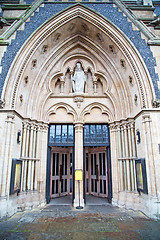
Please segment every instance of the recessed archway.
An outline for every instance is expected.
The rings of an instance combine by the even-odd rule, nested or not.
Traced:
[[[145,96],[153,96],[152,85],[144,63],[136,50],[126,37],[109,21],[83,6],[78,5],[68,9],[56,17],[51,19],[46,23],[29,39],[16,58],[11,70],[9,75],[8,73],[6,88],[4,94],[6,100],[6,104],[16,109],[25,117],[43,120],[44,112],[52,106],[52,100],[58,96],[60,92],[60,88],[58,84],[62,81],[67,85],[66,76],[67,70],[71,72],[77,59],[84,64],[86,71],[90,71],[92,82],[96,81],[100,95],[107,99],[105,104],[110,107],[112,112],[115,117],[115,120],[132,116],[136,114],[140,109],[150,105],[152,100]],[[66,94],[73,97],[71,89],[67,90]],[[59,101],[63,102],[64,92]],[[59,89],[56,94],[55,88]]]

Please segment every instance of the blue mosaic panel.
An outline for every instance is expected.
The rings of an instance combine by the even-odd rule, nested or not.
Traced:
[[[118,8],[113,7],[112,3],[102,3],[80,2],[84,5],[102,15],[116,25],[132,42],[138,50],[144,60],[149,71],[152,79],[155,90],[156,95],[160,100],[160,91],[158,87],[157,81],[159,81],[158,74],[155,73],[156,62],[150,49],[150,48],[141,37],[140,31],[133,31],[131,23],[127,21],[127,18],[123,16],[123,13],[118,11]],[[74,3],[66,2],[68,3],[48,3],[46,2],[43,8],[39,8],[39,12],[35,12],[34,16],[31,17],[30,22],[25,23],[25,31],[18,31],[16,35],[16,39],[12,41],[11,45],[8,46],[7,51],[2,59],[1,64],[2,68],[2,72],[0,76],[0,93],[1,95],[4,82],[8,71],[12,62],[18,51],[22,45],[33,32],[48,19],[64,9],[73,5]]]
[[[34,0],[25,0],[25,3],[28,4],[32,4]]]
[[[157,16],[160,15],[160,6],[154,6],[155,8],[154,12]]]

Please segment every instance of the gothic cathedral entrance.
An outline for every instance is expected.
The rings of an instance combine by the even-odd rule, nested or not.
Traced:
[[[109,130],[108,125],[104,124],[85,124],[83,134],[83,143],[84,155],[82,160],[83,162],[83,194],[85,204],[86,202],[86,196],[89,195],[106,198],[106,199],[110,200],[111,196],[111,192],[110,155],[109,134]],[[74,201],[75,191],[75,162],[74,149],[75,145],[74,130],[74,125],[62,124],[64,125],[50,125],[49,132],[48,155],[48,167],[47,189],[48,189],[47,193],[48,201],[51,199],[68,195],[72,195],[72,202]]]

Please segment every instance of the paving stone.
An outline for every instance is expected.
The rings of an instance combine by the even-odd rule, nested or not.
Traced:
[[[35,214],[36,211],[26,211],[20,214],[18,213],[6,220],[1,220],[0,225],[0,239],[5,240],[19,239],[22,240],[44,240],[48,239],[69,240],[73,239],[77,240],[104,239],[121,239],[150,240],[154,240],[160,239],[160,221],[154,221],[141,214],[138,212],[136,213],[122,209],[114,208],[113,206],[109,207],[103,206],[89,206],[85,207],[82,211],[77,210],[70,206],[62,207],[64,206],[51,206],[49,205],[39,210],[39,214]]]

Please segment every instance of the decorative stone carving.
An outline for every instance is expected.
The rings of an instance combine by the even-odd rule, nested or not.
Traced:
[[[84,23],[81,24],[83,31],[84,31],[88,33],[89,31],[89,27]]]
[[[73,101],[77,103],[77,107],[80,108],[81,107],[81,103],[85,100],[81,97],[76,97],[73,99],[75,100]]]
[[[23,102],[23,95],[21,94],[19,98],[21,103]]]
[[[0,100],[0,109],[3,109],[5,105],[5,101],[1,99]]]
[[[114,55],[116,53],[115,48],[113,45],[109,45],[109,49]]]
[[[153,100],[152,103],[153,108],[159,108],[160,106],[160,100]]]
[[[25,84],[27,85],[28,83],[28,77],[27,75],[24,79]]]
[[[100,42],[104,42],[104,40],[102,34],[98,33],[96,35],[98,39]]]
[[[54,37],[54,40],[52,41],[59,41],[61,34],[60,33],[56,33]]]
[[[133,77],[131,76],[129,76],[129,82],[132,87],[133,85]]]
[[[121,66],[124,68],[126,68],[126,63],[124,59],[120,59]]]
[[[76,65],[75,71],[73,76],[71,78],[73,87],[73,91],[76,93],[83,93],[84,91],[84,87],[86,80],[86,76],[82,68],[81,63],[78,62]]]
[[[69,32],[70,30],[70,32],[74,30],[76,26],[76,24],[72,23],[71,23],[68,29]]]
[[[37,59],[33,59],[32,62],[32,68],[35,68],[37,64]]]
[[[48,48],[48,45],[43,45],[42,49],[42,53],[43,53],[47,52]]]
[[[134,96],[134,102],[137,107],[138,104],[138,97],[136,93]]]

